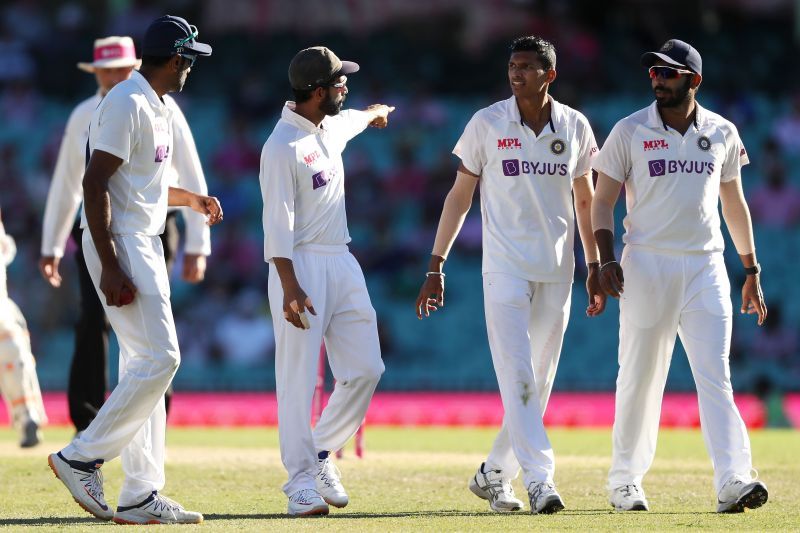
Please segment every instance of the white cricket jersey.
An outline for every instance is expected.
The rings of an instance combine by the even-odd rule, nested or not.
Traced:
[[[294,248],[306,244],[343,245],[350,242],[346,219],[344,189],[344,170],[341,155],[348,141],[368,127],[371,114],[362,111],[346,110],[335,116],[326,116],[318,127],[294,111],[295,102],[286,102],[281,117],[262,149],[260,168],[260,182],[263,200],[264,254],[265,261],[269,262],[274,256],[292,259]]]
[[[80,103],[73,111],[68,120],[62,140],[46,203],[42,235],[41,256],[63,257],[65,245],[83,196],[82,183],[86,162],[85,157],[90,123],[94,112],[103,97],[99,93]],[[173,133],[174,153],[171,159],[170,184],[201,194],[207,194],[207,187],[197,151],[191,132],[184,116],[174,99],[165,94],[164,101],[173,113]],[[210,232],[204,216],[184,207],[182,211],[186,225],[184,252],[192,254],[211,255]]]
[[[108,187],[111,203],[111,233],[119,235],[137,234],[154,236],[163,233],[167,213],[169,180],[165,172],[172,152],[172,111],[158,96],[144,77],[134,70],[130,79],[119,83],[107,94],[93,114],[90,128],[89,143],[90,151],[101,150],[120,158],[123,162],[109,180]],[[81,227],[87,227],[84,205]]]
[[[574,212],[571,192],[573,180],[591,171],[591,160],[597,149],[590,125],[582,114],[550,97],[551,119],[538,136],[523,122],[514,96],[477,112],[467,125],[453,152],[470,172],[480,176],[480,194],[483,229],[483,273],[498,272],[537,282],[571,282],[574,271]]]
[[[612,130],[595,162],[595,169],[615,180],[625,183],[627,211],[624,221],[625,233],[622,239],[626,244],[644,246],[664,251],[697,253],[722,251],[724,246],[718,209],[720,183],[735,180],[749,160],[736,128],[731,122],[697,104],[695,121],[684,134],[665,126],[655,103],[619,121]]]

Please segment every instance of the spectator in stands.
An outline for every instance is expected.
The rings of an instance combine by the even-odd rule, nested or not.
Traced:
[[[797,224],[800,219],[800,189],[786,181],[786,168],[783,162],[779,144],[774,140],[770,139],[764,145],[762,152],[762,173],[764,180],[751,192],[750,206],[753,219],[756,223],[775,228],[788,228]]]

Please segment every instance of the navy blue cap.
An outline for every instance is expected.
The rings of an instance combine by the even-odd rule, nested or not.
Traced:
[[[212,49],[210,45],[195,41],[199,30],[181,17],[167,15],[157,19],[151,23],[145,34],[142,47],[142,54],[150,56],[171,56],[178,53],[186,53],[207,56],[211,55]]]
[[[649,68],[659,59],[671,65],[684,67],[698,74],[702,75],[702,60],[698,51],[686,42],[676,39],[670,39],[656,52],[648,52],[642,55],[641,60],[642,65]]]

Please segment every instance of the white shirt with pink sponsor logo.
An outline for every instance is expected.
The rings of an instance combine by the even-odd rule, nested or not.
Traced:
[[[369,124],[371,114],[356,110],[345,110],[334,116],[326,116],[318,127],[294,111],[295,102],[286,102],[281,117],[262,149],[260,169],[260,181],[263,199],[264,257],[268,263],[274,257],[292,258],[294,248],[306,244],[343,245],[351,242],[346,219],[344,189],[344,173],[342,153],[348,141],[364,130]]]
[[[469,171],[480,176],[480,191],[483,237],[482,273],[499,272],[538,282],[571,282],[574,271],[574,211],[571,192],[573,180],[591,171],[591,160],[597,149],[591,128],[586,118],[579,112],[551,98],[551,119],[538,136],[522,121],[515,96],[480,110],[471,119],[453,151]]]
[[[111,89],[93,113],[89,134],[89,151],[100,150],[120,158],[123,162],[109,180],[108,187],[111,203],[111,234],[128,235],[137,234],[155,236],[163,232],[167,214],[169,179],[165,171],[170,164],[172,148],[172,111],[158,96],[143,75],[134,70],[130,79],[121,82]],[[85,208],[82,212],[81,227],[87,228]]]
[[[720,183],[735,180],[749,160],[736,128],[731,122],[697,104],[696,119],[684,135],[665,125],[655,103],[619,121],[612,130],[595,162],[595,169],[618,181],[625,183],[627,214],[623,222],[625,229],[623,240],[626,244],[643,246],[671,252],[696,253],[723,251],[724,245],[718,208]]]

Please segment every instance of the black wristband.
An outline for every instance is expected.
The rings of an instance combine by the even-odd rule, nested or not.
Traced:
[[[755,275],[760,274],[761,270],[760,264],[756,263],[754,266],[750,267],[745,267],[744,270],[747,275]]]

